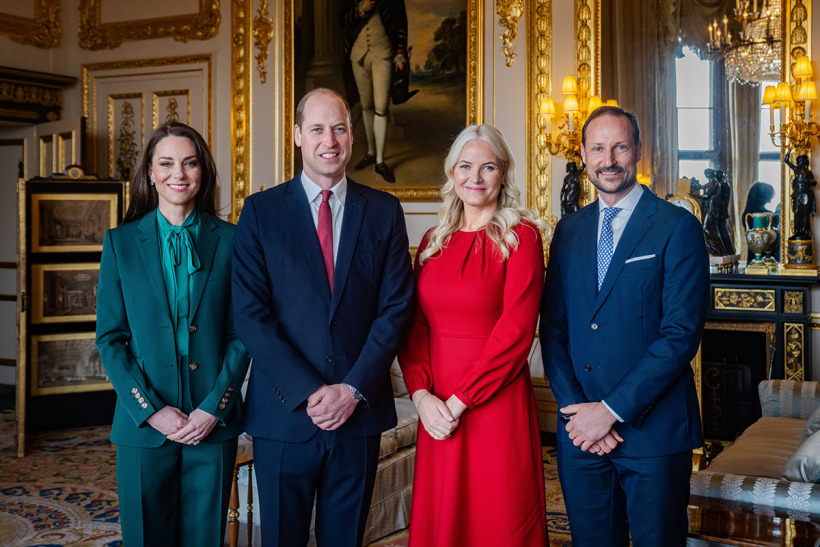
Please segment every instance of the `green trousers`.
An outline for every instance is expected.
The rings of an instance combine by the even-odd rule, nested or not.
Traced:
[[[204,442],[194,446],[168,441],[158,448],[141,448],[117,446],[117,479],[123,540],[123,547],[221,547],[223,542],[232,475],[237,449],[237,439],[212,443]]]

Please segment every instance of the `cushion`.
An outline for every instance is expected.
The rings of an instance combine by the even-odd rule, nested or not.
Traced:
[[[763,417],[786,417],[807,419],[820,404],[820,383],[812,381],[776,380],[765,380],[759,384],[758,391],[761,404]]]
[[[820,433],[814,433],[802,444],[788,462],[783,471],[782,478],[789,480],[810,483],[820,483]]]
[[[807,422],[800,440],[802,445],[809,437],[820,429],[820,406],[812,413]]]
[[[762,418],[747,428],[734,444],[721,452],[709,466],[706,471],[718,473],[765,477],[777,479],[781,476],[784,468],[798,448],[805,421],[800,419],[777,417],[775,418]]]
[[[397,360],[395,358],[390,369],[391,378],[394,397],[401,397],[408,394],[403,377],[403,374]]]

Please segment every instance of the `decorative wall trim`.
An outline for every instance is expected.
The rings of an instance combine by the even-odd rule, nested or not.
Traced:
[[[538,120],[539,110],[542,100],[550,96],[552,85],[551,78],[552,38],[552,0],[534,0],[526,4],[527,11],[525,17],[527,24],[527,51],[528,59],[526,118],[532,120]],[[552,157],[546,148],[545,124],[527,123],[527,165],[529,165],[526,192],[527,206],[535,211],[538,217],[548,220],[554,227],[558,220],[551,212],[551,199],[552,195],[551,180]],[[546,239],[543,244],[548,248],[549,243]]]
[[[61,7],[60,0],[34,0],[33,5],[33,19],[5,13],[0,13],[0,35],[8,36],[14,41],[26,45],[32,45],[46,49],[59,46],[62,34],[60,18]]]
[[[499,17],[498,25],[506,29],[499,37],[502,41],[502,49],[505,55],[507,68],[514,66],[516,54],[515,48],[511,43],[516,39],[518,32],[518,22],[524,11],[524,4],[523,0],[496,0],[496,12]]]
[[[232,162],[231,205],[230,221],[235,223],[239,218],[245,198],[251,193],[251,119],[250,115],[252,58],[252,30],[251,26],[252,0],[231,0],[231,91],[232,101],[231,124],[231,158]]]
[[[0,121],[18,122],[32,124],[54,121],[58,120],[62,109],[63,97],[63,88],[71,86],[78,80],[74,77],[31,71],[8,67],[0,67]]]
[[[218,33],[221,17],[219,0],[200,0],[200,8],[198,13],[138,20],[103,23],[101,19],[102,0],[80,0],[80,19],[78,33],[80,47],[91,50],[110,49],[118,47],[124,42],[169,37],[182,42],[190,40],[205,40],[215,37]]]
[[[262,84],[266,83],[267,76],[266,63],[269,53],[269,45],[273,37],[273,21],[270,16],[269,9],[268,0],[261,0],[261,4],[253,21],[253,27],[254,45],[257,50],[256,58],[258,71],[260,76],[260,81]]]
[[[152,94],[152,121],[154,128],[160,124],[160,111],[162,107],[160,103],[162,98],[167,98],[164,111],[165,115],[161,122],[163,123],[175,121],[189,124],[191,111],[190,102],[190,89],[178,89],[180,90],[157,91]],[[179,112],[179,98],[183,99],[185,103],[185,117],[181,120]]]
[[[102,112],[96,112],[94,108],[98,100],[98,86],[105,83],[109,78],[138,78],[160,72],[168,74],[183,74],[201,70],[204,85],[207,89],[203,90],[203,100],[208,102],[202,106],[207,110],[203,114],[205,118],[200,131],[213,150],[212,130],[213,120],[213,71],[211,54],[198,54],[185,56],[143,59],[110,62],[94,63],[83,65],[81,70],[82,88],[82,115],[86,117],[87,133],[90,137],[92,157],[87,162],[91,171],[103,168],[99,164],[99,149],[98,139],[94,137],[101,130],[98,126],[99,117],[109,114]],[[206,67],[190,69],[178,65],[195,64],[204,63]],[[165,91],[155,90],[159,95]],[[190,109],[188,123],[191,123]]]
[[[145,133],[144,128],[144,99],[142,93],[128,93],[109,96],[108,105],[108,141],[109,175],[124,181],[130,181],[131,173],[142,147],[142,140]],[[135,110],[133,102],[138,103],[139,107]],[[119,128],[115,121],[120,119]],[[119,112],[115,111],[119,105]]]

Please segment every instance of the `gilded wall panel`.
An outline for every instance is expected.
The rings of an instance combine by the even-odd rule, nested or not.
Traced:
[[[135,149],[138,153],[155,126],[170,119],[175,119],[189,124],[200,132],[213,149],[212,132],[212,64],[210,54],[89,64],[82,67],[83,116],[87,117],[89,142],[91,146],[91,164],[95,172],[102,177],[122,177]]]
[[[102,22],[102,0],[80,0],[80,19],[78,33],[80,47],[91,50],[112,49],[119,46],[124,42],[169,37],[182,42],[193,40],[207,40],[217,35],[221,18],[219,0],[200,0],[199,13],[149,18],[128,21]]]
[[[32,4],[32,18],[13,14],[0,12],[0,34],[10,37],[13,41],[28,45],[33,45],[43,48],[53,48],[59,46],[62,34],[62,30],[60,18],[61,5],[59,0],[35,0]]]

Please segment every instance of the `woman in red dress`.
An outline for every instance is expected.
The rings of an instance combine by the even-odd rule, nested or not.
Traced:
[[[466,127],[456,139],[444,163],[447,180],[442,189],[443,203],[438,213],[440,225],[425,233],[416,257],[415,272],[417,291],[414,320],[398,358],[422,425],[418,436],[409,539],[411,547],[489,546],[542,547],[547,543],[543,468],[537,411],[527,358],[533,342],[542,289],[544,269],[541,229],[547,225],[531,211],[520,206],[512,155],[501,133],[490,125]]]

